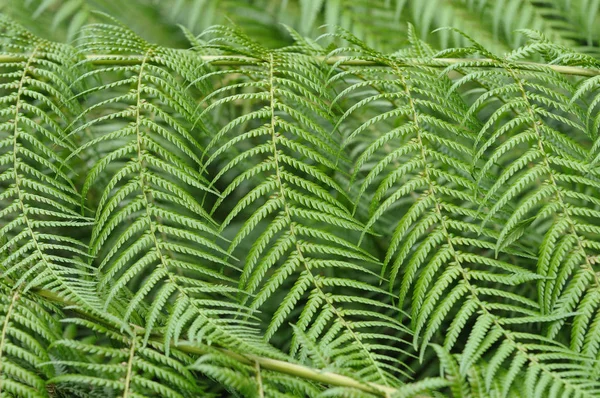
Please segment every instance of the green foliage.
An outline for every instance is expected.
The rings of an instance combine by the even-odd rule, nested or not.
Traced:
[[[109,0],[0,0],[0,10],[36,33],[61,41],[72,41],[83,24],[99,21],[93,11],[98,10],[116,17],[147,40],[170,46],[186,46],[184,36],[176,25],[184,26],[195,35],[214,25],[233,22],[267,47],[280,47],[291,44],[282,24],[292,27],[304,36],[322,34],[321,25],[328,24],[327,32],[333,32],[335,26],[341,26],[381,52],[395,52],[405,47],[407,40],[407,22],[414,25],[419,36],[427,42],[441,48],[469,44],[460,33],[448,31],[434,32],[437,28],[452,27],[457,28],[474,37],[488,49],[504,53],[525,43],[524,37],[513,33],[520,29],[534,29],[543,33],[555,43],[567,45],[581,52],[598,55],[598,36],[600,32],[600,3],[596,0],[442,0],[242,0],[135,0],[119,3]]]
[[[599,64],[596,38],[597,2],[531,1],[309,1],[287,2],[189,1],[161,2],[136,0],[119,16],[113,2],[78,0],[27,1],[3,6],[0,47],[0,396],[13,397],[279,397],[600,397],[600,217]],[[40,38],[50,26],[57,42]],[[216,25],[227,16],[239,24]],[[322,22],[331,24],[311,39]],[[439,26],[454,26],[434,34],[429,31]]]

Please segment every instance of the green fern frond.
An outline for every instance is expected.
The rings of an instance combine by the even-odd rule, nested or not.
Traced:
[[[0,26],[8,40],[3,49],[16,60],[1,65],[2,97],[3,109],[0,113],[2,128],[0,135],[0,201],[2,205],[0,231],[3,241],[0,247],[2,276],[5,281],[26,291],[32,288],[45,288],[76,304],[98,309],[100,304],[96,294],[92,270],[88,266],[87,244],[72,237],[74,230],[90,227],[91,219],[81,216],[76,210],[81,197],[72,181],[73,171],[64,166],[68,151],[75,151],[76,145],[67,135],[68,122],[79,109],[79,105],[72,100],[73,93],[70,88],[74,80],[72,70],[78,57],[71,48],[39,39],[7,19],[2,19]]]
[[[566,1],[324,1],[254,2],[186,0],[168,3],[142,0],[127,2],[128,15],[115,15],[115,4],[104,0],[28,0],[10,9],[0,0],[0,7],[40,33],[52,26],[54,36],[74,38],[75,46],[42,40],[3,16],[0,25],[0,395],[54,397],[230,396],[269,397],[594,397],[600,395],[600,286],[596,270],[600,259],[599,109],[595,0],[569,7]],[[155,35],[173,47],[188,39],[191,49],[165,47],[147,39]]]
[[[589,130],[584,111],[570,98],[576,98],[576,88],[562,76],[546,71],[535,70],[516,73],[506,64],[507,82],[495,94],[503,103],[489,118],[479,136],[484,137],[488,129],[495,125],[495,133],[482,145],[480,140],[477,158],[494,148],[480,173],[483,174],[495,167],[504,169],[498,180],[486,194],[486,202],[493,198],[495,203],[490,209],[487,218],[504,209],[508,215],[496,243],[500,248],[516,228],[543,228],[543,239],[540,243],[538,273],[548,278],[539,282],[539,300],[542,313],[556,313],[583,312],[575,316],[571,337],[571,348],[580,351],[586,338],[586,326],[591,318],[598,286],[593,269],[593,263],[598,247],[593,196],[599,187],[595,167],[589,163],[590,156],[587,148],[597,135]],[[553,323],[548,332],[548,337],[555,337],[567,319],[563,318]],[[482,101],[475,101],[471,112],[479,112]],[[549,53],[548,45],[542,41],[540,48]],[[505,140],[502,145],[495,144],[500,138]],[[571,135],[561,133],[568,128]],[[510,152],[522,154],[515,158]],[[498,123],[506,123],[498,128]]]
[[[58,309],[40,300],[32,299],[20,289],[10,289],[7,285],[1,284],[2,292],[0,306],[1,321],[0,338],[0,391],[3,395],[12,396],[50,397],[49,392],[46,387],[47,380],[54,376],[55,368],[50,362],[49,346],[59,338],[61,329],[58,321],[51,315]]]
[[[247,252],[240,286],[254,296],[250,308],[259,309],[279,295],[283,287],[289,289],[273,313],[265,332],[265,340],[276,338],[278,330],[286,321],[295,320],[297,330],[313,339],[321,339],[320,347],[330,359],[333,369],[343,369],[343,362],[362,369],[358,377],[383,384],[392,383],[396,360],[391,356],[376,353],[385,341],[402,344],[402,340],[366,331],[371,327],[388,327],[403,333],[408,332],[404,326],[387,315],[379,314],[370,307],[378,304],[383,312],[394,312],[394,308],[371,300],[360,299],[361,292],[368,295],[381,293],[380,289],[342,276],[345,270],[363,273],[365,278],[374,279],[378,261],[351,242],[364,227],[353,218],[348,207],[349,200],[343,188],[331,176],[338,172],[337,164],[346,162],[336,149],[338,138],[327,133],[327,128],[320,127],[323,122],[333,126],[334,120],[329,108],[327,92],[315,89],[315,81],[325,83],[325,69],[303,54],[264,50],[236,31],[219,27],[206,32],[217,37],[207,42],[225,50],[246,54],[254,52],[261,61],[249,67],[248,80],[241,83],[234,81],[220,89],[221,99],[211,98],[201,117],[208,118],[211,112],[225,112],[225,107],[241,98],[252,103],[253,111],[222,127],[208,146],[211,161],[238,147],[241,154],[222,167],[212,185],[224,185],[223,196],[215,205],[213,212],[227,206],[229,214],[222,224],[222,230],[226,232],[242,211],[252,208],[252,212],[233,238],[228,252],[235,254],[243,247]],[[232,179],[227,185],[229,170],[242,163],[248,171]],[[307,356],[304,349],[300,350],[298,337],[293,337],[290,349],[293,355]],[[294,315],[294,306],[307,299],[307,305],[302,312]],[[355,350],[341,349],[340,345],[354,340]],[[251,132],[241,135],[235,133],[243,126]],[[229,197],[239,197],[237,203],[226,205]],[[253,242],[250,247],[244,244],[252,236]],[[262,229],[261,234],[252,233],[258,227]],[[255,184],[259,177],[265,182]],[[243,97],[237,90],[248,93]]]
[[[108,395],[116,395],[126,397],[151,396],[175,397],[210,396],[205,385],[199,384],[191,371],[186,368],[193,362],[193,358],[175,349],[171,350],[168,356],[164,352],[162,342],[151,341],[148,345],[143,343],[143,335],[136,333],[130,335],[118,333],[106,327],[78,318],[70,320],[78,327],[78,333],[85,335],[93,331],[97,335],[101,335],[100,340],[90,335],[87,342],[71,339],[63,339],[53,342],[52,348],[56,350],[65,350],[85,354],[85,357],[78,360],[57,360],[53,362],[56,366],[62,367],[62,371],[48,381],[59,389],[82,387],[89,391],[97,389]]]
[[[223,267],[236,272],[219,243],[220,236],[215,224],[201,203],[220,196],[201,173],[201,146],[192,131],[194,107],[192,98],[185,88],[187,80],[203,69],[189,54],[150,45],[122,26],[94,25],[86,29],[88,38],[82,48],[86,51],[112,51],[105,59],[113,60],[133,54],[141,56],[140,64],[101,68],[83,76],[106,76],[99,83],[84,92],[102,100],[89,105],[79,118],[85,120],[72,134],[85,134],[89,129],[96,136],[77,149],[80,156],[94,156],[97,160],[90,170],[83,189],[83,195],[95,194],[95,222],[90,244],[90,255],[97,259],[100,275],[100,288],[105,291],[105,307],[131,293],[122,316],[124,321],[137,314],[144,319],[145,334],[141,345],[147,344],[155,328],[164,328],[165,349],[168,354],[170,342],[186,334],[190,341],[219,341],[221,345],[236,347],[247,345],[248,352],[258,349],[247,341],[258,339],[251,323],[235,319],[238,310],[252,317],[251,310],[236,303],[237,290],[232,284],[232,278],[214,270]]]

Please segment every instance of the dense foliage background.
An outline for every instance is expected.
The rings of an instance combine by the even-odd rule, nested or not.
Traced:
[[[198,396],[301,397],[600,397],[600,231],[599,0],[430,0],[311,1],[159,0],[0,0],[0,397],[194,397]]]
[[[291,44],[292,40],[282,24],[292,27],[302,35],[315,37],[337,25],[345,28],[376,49],[385,52],[397,51],[406,45],[408,22],[414,26],[419,37],[439,49],[463,45],[467,42],[459,33],[449,31],[433,32],[440,27],[454,27],[477,39],[487,49],[501,53],[517,48],[525,42],[524,36],[515,33],[519,29],[533,29],[541,32],[556,44],[566,45],[581,52],[597,54],[600,29],[600,3],[596,0],[431,0],[423,1],[401,0],[244,0],[133,0],[121,3],[109,0],[25,0],[21,1],[1,0],[1,11],[42,37],[63,42],[73,40],[82,25],[99,20],[92,12],[98,10],[112,15],[147,40],[170,47],[188,47],[188,42],[178,26],[183,26],[196,35],[212,25],[234,23],[251,37],[270,47],[280,47]],[[321,29],[325,23],[331,27]]]

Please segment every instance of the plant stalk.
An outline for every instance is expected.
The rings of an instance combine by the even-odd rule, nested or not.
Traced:
[[[241,363],[251,366],[259,365],[261,369],[265,369],[329,385],[355,388],[367,392],[377,394],[384,397],[390,396],[396,393],[396,389],[374,383],[361,383],[349,377],[331,372],[323,371],[305,366],[279,360],[247,354],[242,355],[226,349],[218,348],[213,348],[233,359]],[[201,355],[208,353],[207,349],[197,345],[179,344],[172,346],[186,353]]]
[[[443,68],[456,64],[478,62],[468,67],[497,68],[502,68],[503,65],[494,60],[486,58],[434,58],[428,61],[424,61],[420,59],[398,59],[397,67],[414,67],[421,66]],[[564,75],[591,77],[600,75],[600,70],[572,66],[556,65],[532,62],[519,61],[510,63],[514,69],[529,70],[536,70],[540,68],[547,68]],[[245,66],[266,62],[266,60],[244,56],[198,55],[205,62],[217,66]],[[132,55],[86,55],[87,61],[95,65],[133,65],[142,63],[143,57]],[[329,65],[350,66],[387,66],[379,62],[345,57],[331,57],[315,56],[314,59]],[[0,54],[0,63],[21,62],[27,59],[28,54]]]
[[[179,343],[173,342],[170,347],[189,354],[202,355],[216,351],[233,359],[238,362],[251,366],[260,366],[260,368],[293,376],[316,382],[334,386],[353,388],[387,398],[395,394],[397,390],[393,388],[375,383],[362,383],[352,378],[335,373],[312,368],[294,363],[248,354],[243,355],[230,350],[213,346],[209,347],[201,344],[193,345],[186,342]],[[66,299],[49,290],[41,289],[32,290],[38,295],[65,307],[77,312],[83,316],[90,316],[86,312],[80,309],[77,304]],[[163,344],[164,340],[163,336],[157,335],[152,338],[152,341],[158,344]],[[138,334],[143,334],[143,330],[137,325],[131,325],[137,330]],[[97,321],[102,322],[102,320],[92,316]],[[429,398],[426,396],[418,396],[422,398]]]

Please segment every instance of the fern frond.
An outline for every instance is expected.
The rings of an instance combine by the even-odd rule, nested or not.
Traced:
[[[211,396],[205,390],[206,386],[199,384],[191,371],[186,368],[193,362],[192,358],[176,349],[171,349],[169,356],[165,355],[162,343],[154,341],[143,345],[143,335],[136,333],[130,335],[117,333],[106,327],[83,319],[75,318],[70,321],[78,327],[78,333],[85,335],[91,332],[102,337],[98,339],[93,337],[86,342],[72,339],[62,339],[54,342],[52,348],[56,350],[66,350],[85,354],[85,357],[78,360],[55,360],[54,364],[63,368],[61,372],[48,381],[60,389],[83,387],[89,390],[97,389],[109,395],[131,397],[155,395],[169,397]]]
[[[220,27],[206,32],[217,37],[209,42],[224,50],[246,54],[256,50],[260,61],[249,67],[248,79],[241,83],[233,81],[220,90],[223,97],[213,99],[202,114],[203,119],[241,97],[236,90],[253,93],[244,97],[257,110],[223,126],[206,149],[211,153],[208,164],[219,159],[218,155],[239,147],[239,154],[223,166],[213,181],[214,185],[224,184],[223,199],[218,200],[213,211],[223,212],[223,207],[230,208],[221,228],[226,233],[241,211],[250,215],[233,237],[229,252],[235,254],[242,249],[247,251],[240,286],[253,296],[251,308],[259,309],[278,301],[265,332],[265,340],[275,339],[284,322],[294,319],[298,331],[307,335],[311,340],[321,339],[320,347],[331,360],[332,369],[344,369],[344,364],[362,369],[357,378],[382,384],[395,383],[393,375],[401,366],[394,358],[378,351],[388,344],[402,344],[402,339],[388,338],[382,333],[367,333],[369,327],[388,327],[403,333],[407,332],[405,327],[388,315],[379,314],[370,306],[378,304],[383,312],[395,312],[393,307],[360,298],[364,294],[371,295],[383,292],[370,284],[344,278],[343,272],[350,269],[373,281],[378,261],[351,242],[364,227],[353,218],[348,207],[349,200],[344,190],[331,176],[338,172],[337,164],[346,163],[336,149],[340,137],[329,133],[321,124],[325,122],[331,126],[335,123],[329,108],[327,92],[314,88],[324,84],[326,69],[303,54],[264,50],[237,31]],[[292,354],[304,358],[307,354],[298,337],[293,337],[290,349]],[[248,171],[232,178],[228,176],[233,165],[243,164]],[[303,312],[295,313],[294,307],[303,300],[308,300]],[[354,342],[351,350],[341,348],[350,342]],[[240,198],[228,206],[229,197]],[[242,129],[248,129],[249,133],[236,135]],[[283,297],[281,292],[284,287],[289,290]]]
[[[37,38],[13,22],[2,18],[0,25],[4,35],[9,39],[3,50],[23,60],[1,65],[2,97],[3,109],[0,113],[2,128],[0,132],[0,201],[2,205],[0,231],[2,242],[0,246],[1,271],[4,281],[26,292],[32,288],[45,288],[79,305],[100,309],[100,303],[96,294],[92,271],[87,265],[88,256],[86,243],[73,238],[75,229],[85,229],[91,225],[91,219],[81,216],[76,210],[81,197],[72,181],[73,171],[63,166],[68,152],[75,150],[75,144],[67,135],[68,122],[79,109],[79,105],[72,100],[73,68],[78,57],[71,48]]]
[[[54,26],[56,37],[76,37],[76,47],[40,39],[3,17],[0,25],[0,396],[138,396],[375,397],[594,397],[600,395],[600,286],[596,270],[600,257],[599,81],[594,21],[598,18],[562,0],[477,2],[335,1],[248,2],[179,0],[167,6],[157,1],[132,0],[119,22],[112,16],[116,5],[106,0],[28,0],[6,12],[24,21]],[[141,38],[173,31],[173,20],[187,27],[160,42],[178,44],[186,36],[193,49],[167,48]],[[260,20],[262,25],[245,33],[237,26],[216,25],[195,36],[200,29],[222,20],[224,8],[240,26]],[[317,39],[308,38],[323,21],[343,25],[324,27]],[[279,32],[267,41],[254,39],[265,32]],[[149,20],[154,32],[136,31]],[[277,20],[291,21],[293,27],[275,26]],[[385,37],[375,34],[383,26],[390,28]],[[76,33],[83,20],[95,22]],[[538,30],[512,29],[534,24]]]
[[[61,328],[57,320],[51,315],[58,310],[52,305],[31,298],[19,288],[13,289],[2,283],[2,290],[0,306],[1,321],[0,338],[0,394],[14,396],[49,397],[50,393],[46,388],[46,381],[54,375],[55,369],[50,363],[49,346],[60,337]]]
[[[588,129],[584,111],[571,98],[577,98],[575,86],[561,76],[547,71],[537,70],[516,73],[507,63],[508,81],[496,93],[503,103],[489,118],[479,136],[484,137],[488,129],[504,122],[485,143],[480,140],[477,158],[493,149],[481,171],[481,176],[496,166],[504,169],[498,180],[488,191],[485,199],[495,201],[488,214],[488,219],[502,209],[506,210],[508,215],[498,238],[498,248],[518,228],[530,228],[538,225],[545,231],[540,245],[538,272],[549,279],[539,281],[539,301],[543,313],[568,313],[583,308],[583,314],[575,317],[570,346],[575,350],[580,350],[584,340],[585,326],[589,321],[598,285],[593,268],[593,259],[597,254],[598,243],[593,220],[595,201],[588,193],[598,190],[597,171],[589,163],[590,156],[585,144],[595,139],[595,134]],[[564,318],[553,324],[548,333],[553,338],[565,322]],[[551,49],[541,41],[536,46],[549,55]],[[470,112],[478,112],[483,101],[476,101]],[[504,144],[496,145],[498,139],[506,139]],[[572,132],[567,136],[563,132],[565,128]],[[510,151],[523,155],[515,158]]]
[[[479,204],[477,186],[471,177],[469,161],[473,155],[471,147],[475,137],[474,131],[477,121],[471,117],[458,126],[467,108],[459,96],[445,97],[451,86],[451,81],[439,76],[435,70],[421,67],[405,70],[398,67],[394,59],[377,53],[343,31],[343,38],[358,44],[354,51],[387,66],[384,79],[370,80],[356,68],[357,88],[363,96],[342,117],[340,127],[346,131],[346,145],[365,149],[358,153],[353,178],[366,174],[358,192],[360,201],[370,200],[367,228],[378,228],[377,232],[389,237],[384,263],[391,268],[384,267],[382,273],[390,275],[390,286],[394,291],[398,274],[403,270],[398,296],[401,305],[412,289],[412,325],[415,347],[422,336],[421,351],[423,356],[427,345],[455,305],[462,307],[449,329],[446,346],[453,347],[458,333],[478,310],[487,311],[484,294],[503,300],[514,299],[491,287],[498,284],[511,286],[540,279],[535,273],[525,268],[471,253],[469,247],[474,244],[485,251],[493,248],[494,231],[484,230],[485,236],[477,236],[478,226],[472,221],[480,218],[476,210]],[[353,131],[349,117],[362,111],[367,114],[365,122],[359,121]],[[496,310],[514,310],[523,300],[518,298],[515,307],[509,304]],[[507,254],[516,255],[519,249],[509,249]],[[443,99],[447,102],[445,108],[437,106]],[[383,98],[379,92],[395,94]],[[366,192],[375,192],[368,198],[363,197]]]
[[[155,328],[164,328],[164,343],[167,354],[172,340],[184,335],[191,341],[219,342],[222,346],[231,347],[247,346],[247,351],[262,352],[258,345],[247,342],[259,339],[251,323],[235,319],[239,310],[253,318],[251,310],[238,304],[235,296],[238,291],[227,274],[236,270],[219,244],[220,236],[215,224],[201,203],[218,195],[201,172],[201,146],[192,131],[194,107],[190,94],[185,90],[186,78],[192,78],[203,68],[188,54],[150,45],[122,26],[96,25],[88,28],[88,38],[83,47],[88,51],[111,49],[116,55],[107,55],[108,59],[118,59],[123,54],[142,54],[140,65],[102,68],[93,72],[103,77],[99,85],[87,90],[102,99],[88,106],[80,118],[87,118],[72,134],[83,134],[90,129],[96,136],[77,149],[80,156],[93,156],[98,159],[88,174],[83,191],[84,196],[94,192],[97,196],[95,222],[90,244],[90,255],[97,259],[100,273],[100,287],[106,291],[105,307],[116,299],[129,298],[122,316],[125,322],[133,316],[143,316],[145,333],[142,345],[147,344]],[[215,272],[220,267],[231,271]]]

